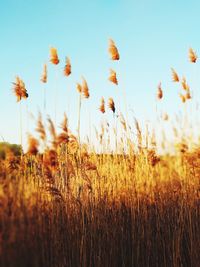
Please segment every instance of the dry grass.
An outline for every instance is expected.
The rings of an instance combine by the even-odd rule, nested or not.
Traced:
[[[157,151],[158,146],[153,133],[147,129],[145,136],[139,122],[135,119],[135,127],[129,125],[122,114],[116,110],[114,100],[109,97],[108,106],[115,114],[114,119],[117,126],[113,129],[116,142],[116,150],[112,153],[108,153],[111,149],[110,141],[113,137],[109,123],[102,124],[100,133],[96,131],[97,141],[101,147],[102,153],[97,153],[80,141],[80,123],[81,99],[90,97],[87,81],[83,78],[82,84],[76,84],[79,95],[78,136],[74,135],[69,128],[66,114],[58,131],[52,120],[48,118],[48,127],[44,126],[41,113],[39,114],[36,129],[39,138],[29,135],[28,140],[28,152],[20,156],[15,156],[10,149],[0,161],[0,266],[5,267],[81,267],[130,267],[199,267],[200,243],[200,143],[190,150],[185,140],[178,142],[176,155],[159,155]],[[184,102],[189,101],[190,90],[185,78],[181,82],[185,95],[180,95]],[[111,39],[109,49],[111,59],[118,60],[120,55],[114,43]],[[51,61],[54,65],[59,63],[56,48],[51,48]],[[71,62],[67,59],[65,70],[65,76],[71,75]],[[196,54],[190,50],[190,61],[194,63],[197,58]],[[100,108],[101,113],[105,113],[105,101],[102,97]],[[158,99],[164,97],[160,82],[158,89]],[[176,73],[172,68],[173,82],[180,82]],[[19,78],[14,87],[25,87]],[[16,89],[14,93],[22,99],[23,95]],[[135,138],[131,139],[131,132],[134,127],[135,132]],[[167,113],[163,113],[163,120],[169,120]],[[177,135],[178,128],[173,128]],[[111,81],[117,84],[113,77]]]
[[[0,266],[165,266],[187,266],[198,267],[200,234],[199,191],[200,187],[199,150],[192,153],[184,153],[178,157],[167,156],[159,157],[154,150],[142,150],[139,155],[108,155],[88,154],[87,151],[81,154],[81,165],[77,159],[77,155],[70,145],[66,144],[59,147],[57,151],[48,149],[43,155],[33,153],[25,155],[22,160],[10,157],[1,162],[0,222],[1,232],[1,245],[0,249],[1,257]]]

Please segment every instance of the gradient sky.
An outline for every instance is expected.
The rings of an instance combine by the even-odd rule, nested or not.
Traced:
[[[188,62],[188,50],[190,46],[198,53],[200,46],[200,19],[199,15],[200,5],[199,0],[193,1],[178,0],[174,1],[146,0],[141,1],[119,0],[93,0],[89,1],[45,0],[0,0],[0,7],[1,12],[0,21],[0,115],[0,134],[6,141],[19,143],[19,106],[12,91],[12,83],[18,74],[24,81],[30,97],[27,101],[22,101],[23,125],[23,138],[28,130],[33,133],[35,123],[31,116],[27,116],[27,110],[37,117],[38,110],[43,111],[43,84],[41,84],[40,79],[44,63],[48,63],[48,83],[46,87],[47,95],[47,112],[53,119],[54,115],[55,91],[57,95],[57,119],[59,123],[62,119],[62,114],[65,110],[69,118],[70,127],[75,131],[77,126],[77,116],[78,96],[75,83],[81,81],[82,74],[86,79],[90,90],[91,98],[84,101],[82,108],[82,130],[84,134],[94,125],[98,126],[103,116],[97,111],[102,95],[107,99],[112,95],[116,102],[116,106],[124,113],[124,90],[126,94],[128,111],[130,117],[134,115],[140,120],[151,119],[155,116],[155,96],[158,83],[162,81],[164,96],[163,103],[159,108],[170,113],[178,112],[182,107],[178,95],[179,91],[178,86],[171,82],[171,73],[170,68],[174,67],[180,75],[186,75],[192,87],[194,95],[199,95],[200,74],[198,64],[193,65]],[[117,62],[110,61],[108,53],[108,38],[114,39],[121,55],[121,60]],[[57,67],[49,63],[49,50],[50,46],[56,46],[61,63]],[[72,65],[72,75],[67,78],[63,76],[64,61],[66,56],[70,57]],[[118,72],[119,87],[114,86],[108,80],[109,68],[114,68]],[[109,111],[104,117],[111,119],[112,115]]]

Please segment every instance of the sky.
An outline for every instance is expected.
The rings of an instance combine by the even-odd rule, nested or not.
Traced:
[[[83,135],[90,134],[94,127],[99,127],[99,123],[104,120],[112,121],[112,112],[108,110],[104,116],[98,110],[101,97],[104,95],[106,102],[110,96],[115,100],[117,112],[127,112],[130,121],[134,116],[139,120],[148,121],[154,119],[156,110],[173,114],[178,113],[183,107],[178,96],[181,88],[172,82],[170,67],[174,67],[181,76],[185,75],[191,86],[193,95],[198,100],[200,95],[199,90],[200,79],[199,64],[190,64],[188,58],[188,50],[190,46],[198,53],[200,49],[200,19],[199,14],[200,4],[198,0],[187,1],[183,0],[170,1],[150,0],[137,1],[133,0],[92,0],[88,1],[48,0],[0,0],[0,37],[0,139],[14,143],[20,143],[20,108],[22,115],[22,124],[23,140],[25,140],[28,131],[34,134],[35,122],[40,110],[44,117],[51,116],[55,121],[55,104],[56,106],[56,122],[58,126],[65,111],[69,119],[69,127],[76,133],[78,116],[78,94],[76,88],[76,83],[81,81],[82,75],[87,80],[90,92],[90,99],[83,99],[81,114],[81,130]],[[29,97],[26,101],[17,102],[12,90],[16,75],[25,82]],[[111,61],[108,52],[108,41],[110,37],[114,40],[120,53],[120,61]],[[56,67],[49,62],[49,53],[50,47],[56,47],[60,61]],[[64,77],[63,72],[66,55],[71,59],[72,73],[69,77]],[[162,103],[157,103],[155,99],[157,85],[161,80],[164,96]],[[115,86],[108,81],[110,67],[117,72],[119,85]],[[48,64],[48,83],[45,85],[40,82],[44,62]],[[46,90],[46,110],[44,110],[44,90]]]

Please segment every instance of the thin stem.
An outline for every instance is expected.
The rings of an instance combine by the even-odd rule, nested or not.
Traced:
[[[44,116],[46,116],[46,88],[44,85],[44,100],[43,104],[44,112]]]
[[[21,152],[21,158],[22,156],[23,151],[22,148],[22,144],[23,146],[22,141],[22,109],[21,102],[20,100],[19,109],[20,123],[20,138]]]
[[[28,102],[26,102],[26,109],[27,123],[27,132],[29,132],[29,115]]]
[[[116,142],[118,142],[117,138],[118,140],[117,129],[117,117],[115,113],[113,113],[114,119],[115,134],[115,151],[116,149],[115,153],[117,154],[118,147],[118,143]]]
[[[56,127],[57,119],[57,108],[58,96],[59,96],[58,92],[59,92],[57,87],[58,75],[58,70],[57,68],[55,75],[55,111],[54,109],[55,113],[55,123],[54,121]]]
[[[79,98],[78,113],[78,129],[77,127],[78,135],[79,149],[79,153],[80,159],[81,161],[81,149],[80,134],[80,123],[81,109],[81,94],[79,94]]]

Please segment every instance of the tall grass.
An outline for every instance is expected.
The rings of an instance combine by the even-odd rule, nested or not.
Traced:
[[[0,267],[21,267],[25,266],[36,267],[103,267],[130,267],[200,267],[200,241],[200,143],[196,144],[184,136],[176,146],[176,153],[159,155],[158,150],[158,143],[152,130],[152,134],[147,126],[143,132],[139,122],[135,119],[135,126],[129,125],[122,114],[117,112],[113,98],[108,99],[108,108],[113,112],[115,125],[113,134],[108,123],[102,124],[100,132],[96,132],[97,140],[101,153],[96,152],[81,141],[80,130],[81,98],[89,98],[89,91],[87,81],[83,78],[83,85],[77,84],[80,100],[78,116],[78,135],[73,134],[69,128],[66,114],[58,130],[52,120],[48,118],[48,133],[42,118],[42,114],[39,114],[36,130],[39,138],[29,135],[27,152],[20,157],[13,154],[11,150],[7,149],[5,157],[0,160]],[[119,53],[115,44],[111,39],[109,50],[112,60],[119,60]],[[51,54],[51,63],[59,64],[56,49],[52,47]],[[186,96],[190,91],[185,79],[182,83],[186,103],[190,100]],[[164,96],[163,91],[159,83],[157,95],[160,102]],[[71,74],[71,64],[67,58],[65,69],[67,75]],[[21,84],[23,88],[18,87],[17,96],[22,99],[25,86]],[[190,58],[192,63],[198,59],[194,51],[190,50]],[[173,82],[180,82],[177,73],[172,68]],[[105,113],[105,101],[102,97],[100,108],[101,113]],[[183,136],[181,131],[176,124],[176,136]],[[109,141],[114,138],[115,150]],[[194,145],[191,150],[188,141]],[[164,137],[165,146],[169,145]],[[164,120],[168,120],[167,113]]]

